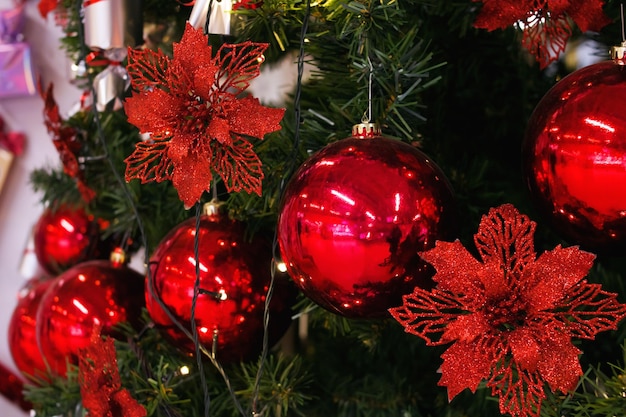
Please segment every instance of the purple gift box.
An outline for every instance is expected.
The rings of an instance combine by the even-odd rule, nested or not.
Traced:
[[[31,96],[37,93],[35,78],[31,61],[31,53],[30,46],[24,42],[22,33],[24,24],[24,2],[12,9],[0,10],[0,99],[12,97],[27,96]]]
[[[19,41],[21,40],[24,24],[24,4],[22,3],[12,9],[0,10],[0,41],[3,43],[9,43]]]
[[[12,97],[25,96],[31,96],[37,93],[35,78],[31,61],[31,53],[30,46],[24,42],[15,42],[17,43],[0,44],[0,99]]]

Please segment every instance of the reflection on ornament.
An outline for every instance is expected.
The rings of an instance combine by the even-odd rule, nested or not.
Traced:
[[[626,117],[626,67],[610,60],[586,67],[571,74],[563,79],[550,90],[539,103],[529,121],[523,148],[524,175],[535,203],[561,236],[571,242],[596,251],[611,251],[619,249],[626,243]]]
[[[258,235],[250,241],[244,237],[244,225],[217,211],[208,212],[215,209],[214,203],[207,203],[205,212],[200,219],[198,265],[200,284],[200,293],[197,299],[195,315],[200,342],[211,351],[215,334],[217,338],[217,358],[222,362],[244,359],[249,359],[261,350],[263,335],[263,314],[266,295],[270,279],[272,253],[270,245]],[[194,250],[196,219],[192,218],[182,223],[171,231],[161,242],[151,258],[150,268],[154,286],[154,297],[147,285],[146,292],[146,303],[151,317],[179,347],[188,352],[194,352],[193,342],[177,328],[158,303],[157,299],[161,301],[181,324],[190,329],[191,309],[196,278],[196,261]],[[278,276],[270,308],[270,344],[275,343],[285,332],[291,320],[291,306],[294,296],[287,286],[289,282]]]
[[[136,322],[140,316],[144,304],[144,277],[117,260],[118,253],[114,252],[110,260],[95,260],[82,263],[71,268],[56,278],[42,298],[37,314],[36,322],[37,330],[37,340],[42,354],[53,372],[62,376],[66,374],[66,361],[77,365],[79,350],[89,346],[91,334],[94,324],[101,324],[104,334],[112,334],[114,325],[124,321]]]
[[[306,296],[321,306],[335,313],[354,318],[371,318],[387,316],[387,309],[400,303],[402,295],[411,292],[415,286],[430,287],[433,270],[418,256],[418,252],[431,248],[437,239],[451,237],[454,220],[454,200],[451,188],[442,171],[424,154],[415,148],[400,141],[384,137],[371,125],[357,125],[352,137],[331,144],[306,161],[296,173],[286,189],[282,203],[278,225],[278,237],[282,258],[290,275]]]
[[[43,269],[50,274],[55,275],[80,262],[92,258],[97,250],[99,239],[98,233],[99,229],[97,222],[81,209],[74,209],[67,207],[60,207],[56,210],[46,209],[34,227],[34,246],[35,254]]]
[[[8,339],[10,351],[15,364],[20,372],[29,379],[32,377],[44,377],[47,375],[46,366],[38,346],[36,336],[36,316],[42,297],[53,281],[48,278],[31,278],[18,293],[18,301],[9,322]]]

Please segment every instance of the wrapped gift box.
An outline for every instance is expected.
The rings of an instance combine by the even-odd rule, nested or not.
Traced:
[[[0,99],[5,98],[21,96],[31,96],[37,93],[36,87],[35,78],[31,61],[31,53],[30,46],[24,42],[16,42],[14,43],[0,44]]]

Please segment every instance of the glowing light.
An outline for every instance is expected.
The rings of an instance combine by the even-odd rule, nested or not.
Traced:
[[[400,211],[401,197],[400,193],[396,193],[394,196],[395,202],[394,208],[396,212]]]
[[[208,333],[208,328],[206,327],[201,327],[200,326],[199,331],[204,334]]]
[[[597,127],[610,133],[614,133],[615,132],[615,128],[609,125],[604,122],[588,117],[587,116],[584,120],[586,124],[596,127]]]
[[[188,366],[182,366],[181,368],[180,366],[179,373],[182,375],[188,375],[190,372],[190,370]]]
[[[208,272],[208,268],[205,266],[200,262],[199,265],[199,269],[204,272]],[[188,256],[188,260],[194,267],[196,266],[196,262],[194,258],[190,256],[189,258]]]
[[[61,227],[67,231],[71,233],[73,233],[75,230],[74,226],[68,221],[65,219],[61,219],[60,222]]]
[[[348,204],[353,206],[355,205],[355,201],[339,191],[335,190],[330,190],[331,194],[332,194]]]
[[[599,153],[592,156],[591,159],[595,165],[605,165],[620,166],[624,165],[623,159],[619,156],[614,156],[606,154]]]
[[[365,215],[370,219],[375,222],[376,218],[370,211],[365,211]]]
[[[75,299],[73,299],[72,302],[73,305],[84,314],[86,315],[90,312],[89,311],[79,300]]]
[[[224,289],[220,289],[216,298],[220,301],[224,301],[228,299],[228,296],[225,290]]]
[[[287,268],[285,263],[281,261],[280,261],[276,263],[276,267],[279,272],[283,273],[287,271]]]
[[[516,22],[516,24],[519,28],[521,30],[525,30],[527,26],[528,27],[530,28],[535,26],[539,24],[544,24],[546,21],[546,16],[544,16],[538,13],[534,13],[536,14],[529,15],[525,21],[524,20],[520,20]],[[547,14],[548,18],[550,15],[548,12]]]

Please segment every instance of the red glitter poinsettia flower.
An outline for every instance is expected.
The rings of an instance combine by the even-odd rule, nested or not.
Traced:
[[[122,389],[121,380],[118,369],[114,341],[110,337],[102,338],[100,326],[94,325],[89,347],[81,351],[79,359],[79,379],[82,402],[90,417],[143,417],[147,415],[146,409],[137,402],[126,389]]]
[[[571,20],[584,32],[589,30],[598,31],[611,21],[605,14],[602,9],[604,1],[599,0],[473,0],[483,4],[474,24],[475,27],[489,30],[502,29],[517,23],[523,30],[522,45],[533,55],[543,68],[558,58],[560,53],[564,51],[568,40],[572,33]]]
[[[515,416],[539,416],[545,382],[554,391],[568,392],[575,387],[582,372],[578,359],[580,352],[572,343],[572,338],[593,339],[598,332],[616,328],[617,323],[626,315],[626,305],[616,302],[616,295],[602,290],[600,285],[588,283],[584,278],[592,265],[595,255],[580,250],[576,247],[563,248],[559,246],[536,257],[533,240],[536,224],[509,204],[491,210],[483,217],[474,240],[482,261],[477,260],[458,242],[437,242],[435,248],[421,254],[422,258],[434,266],[436,287],[429,292],[417,287],[412,294],[403,296],[403,306],[390,309],[392,316],[405,327],[405,331],[423,338],[430,345],[452,344],[442,355],[441,378],[439,385],[447,387],[450,400],[467,387],[474,392],[482,380],[500,399],[500,411]]]
[[[248,138],[262,138],[266,134],[280,129],[284,109],[275,109],[262,106],[257,99],[250,96],[239,98],[252,79],[259,75],[259,70],[267,44],[249,42],[223,45],[214,56],[207,37],[188,23],[180,43],[174,43],[173,59],[169,58],[161,52],[129,50],[129,64],[127,68],[132,80],[133,94],[126,101],[125,108],[129,122],[138,127],[142,133],[150,133],[150,140],[138,143],[136,149],[126,160],[126,181],[137,178],[143,182],[171,180],[185,206],[189,208],[200,199],[203,192],[210,189],[214,173],[221,177],[229,191],[245,191],[260,194],[263,175],[261,163]]]
[[[41,95],[44,101],[44,123],[48,131],[52,137],[53,143],[58,153],[65,173],[76,181],[78,189],[85,202],[88,203],[95,197],[95,192],[86,184],[83,171],[78,161],[78,155],[81,149],[81,145],[77,138],[76,130],[69,126],[64,125],[63,120],[60,115],[59,108],[54,98],[53,91],[53,84],[50,84],[45,93],[40,86]]]

